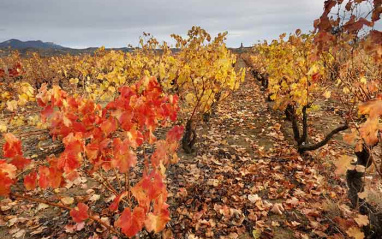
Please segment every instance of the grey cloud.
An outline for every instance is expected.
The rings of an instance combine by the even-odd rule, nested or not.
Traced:
[[[206,29],[213,35],[223,31],[229,31],[227,46],[238,47],[242,41],[247,46],[263,39],[272,39],[284,32],[291,32],[298,28],[306,31],[312,29],[312,22],[322,13],[323,0],[238,0],[234,1],[222,0],[142,0],[138,1],[118,0],[0,0],[0,26],[6,27],[7,31],[3,31],[0,35],[0,42],[14,37],[23,40],[36,40],[51,41],[68,47],[82,47],[95,46],[120,47],[129,44],[136,45],[143,31],[150,32],[160,40],[171,41],[170,34],[174,33],[183,35],[194,25],[198,25]]]

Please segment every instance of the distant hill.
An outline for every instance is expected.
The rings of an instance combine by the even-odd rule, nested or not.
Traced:
[[[60,50],[65,49],[67,48],[50,42],[43,42],[39,40],[35,41],[22,41],[15,39],[11,39],[0,43],[0,48],[9,48],[9,47],[13,49],[22,50],[29,48],[38,49],[53,49]]]
[[[88,54],[93,54],[97,47],[91,47],[84,49],[77,49],[66,47],[61,46],[50,42],[43,42],[39,40],[35,41],[22,41],[15,39],[10,40],[6,41],[0,43],[0,57],[6,56],[14,50],[17,50],[22,56],[26,56],[30,53],[36,52],[43,56],[48,56],[69,54],[73,55]],[[105,48],[108,50],[113,50],[127,52],[133,52],[135,48],[123,47],[121,48]],[[245,52],[251,48],[246,47],[241,48],[229,48],[232,52],[239,54]],[[177,53],[180,49],[171,48],[172,52]],[[159,49],[158,52],[162,52]]]

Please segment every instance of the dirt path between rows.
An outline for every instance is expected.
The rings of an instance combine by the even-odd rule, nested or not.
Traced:
[[[295,238],[301,236],[317,236],[317,233],[308,232],[312,229],[309,222],[324,219],[317,215],[321,209],[316,204],[323,200],[327,194],[322,191],[334,189],[319,174],[318,165],[304,161],[297,153],[289,135],[284,135],[281,129],[289,126],[280,124],[280,117],[266,101],[266,97],[249,71],[240,89],[224,102],[219,105],[216,115],[212,118],[208,125],[200,128],[198,132],[200,136],[197,146],[197,152],[192,155],[186,155],[182,154],[180,162],[171,169],[168,178],[168,186],[173,195],[170,199],[172,218],[170,227],[176,238],[251,238],[261,235],[261,238]],[[246,67],[245,62],[240,58],[236,67]],[[327,230],[323,227],[317,226],[315,230],[319,233]],[[337,193],[343,195],[344,189],[337,189]]]

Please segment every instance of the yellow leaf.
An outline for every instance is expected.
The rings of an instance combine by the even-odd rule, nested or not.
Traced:
[[[0,132],[4,133],[5,132],[7,131],[7,127],[5,123],[4,122],[0,122]]]
[[[188,103],[193,104],[196,98],[194,94],[192,93],[188,93],[185,98]]]
[[[317,65],[313,65],[310,69],[308,73],[308,75],[312,75],[318,72],[318,68]]]
[[[331,96],[331,91],[325,91],[323,95],[326,99],[329,99]]]
[[[78,78],[72,78],[68,81],[71,82],[69,83],[73,85],[78,84],[79,80]]]
[[[108,90],[113,93],[116,91],[115,87],[111,86],[110,87],[109,85]]]
[[[261,235],[261,232],[258,230],[256,229],[252,231],[252,235],[254,239],[259,239]]]
[[[61,198],[61,202],[65,204],[66,205],[70,205],[74,203],[74,198],[70,197],[63,197],[65,198]]]

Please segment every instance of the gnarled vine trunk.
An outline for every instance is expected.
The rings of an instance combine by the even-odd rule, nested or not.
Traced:
[[[182,147],[186,153],[190,154],[191,153],[194,151],[194,144],[196,143],[196,139],[197,137],[195,127],[192,119],[189,119],[186,124],[186,126],[182,140]]]
[[[364,181],[365,172],[359,172],[355,170],[348,170],[346,177],[349,190],[348,191],[348,196],[352,204],[353,208],[359,208],[360,213],[369,217],[370,225],[364,227],[365,234],[367,235],[367,238],[382,238],[382,213],[377,211],[373,206],[368,203],[357,194],[364,191]],[[360,165],[365,167],[366,169],[371,166],[372,162],[371,148],[363,144],[363,149],[359,152],[355,152],[357,159],[356,165]]]
[[[253,70],[252,73],[255,79],[256,79],[261,82],[262,90],[266,90],[268,87],[269,82],[268,79],[268,75],[266,74],[261,74],[260,72]]]
[[[299,153],[303,153],[309,151],[315,150],[325,145],[331,140],[333,136],[342,131],[343,131],[349,128],[346,122],[344,125],[339,126],[326,135],[324,139],[319,142],[312,144],[308,143],[308,114],[307,112],[308,106],[304,106],[302,110],[302,131],[300,135],[300,132],[298,120],[294,106],[288,105],[285,111],[286,118],[292,122],[292,127],[295,141],[296,141]]]

